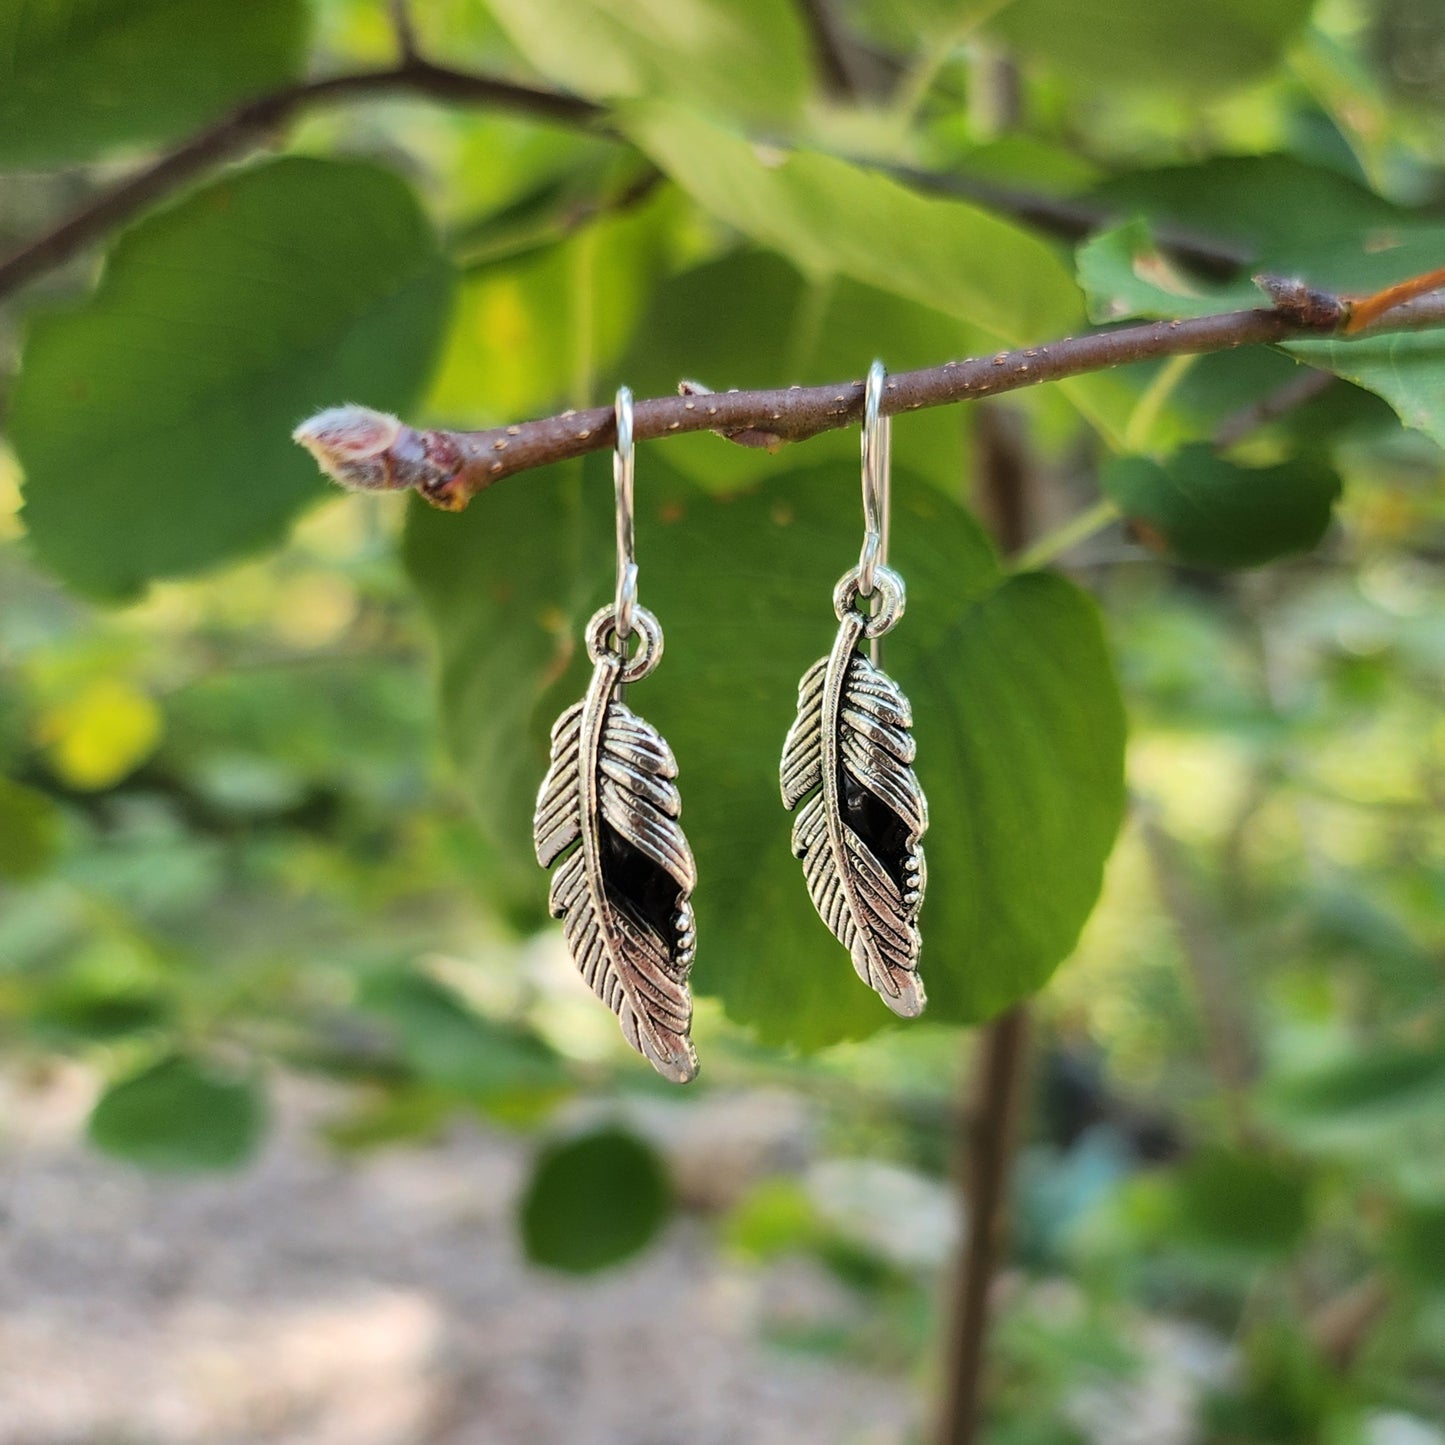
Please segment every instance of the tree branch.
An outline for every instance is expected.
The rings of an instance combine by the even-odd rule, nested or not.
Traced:
[[[409,0],[389,0],[388,6],[392,27],[397,43],[398,52],[403,62],[411,62],[421,57],[417,34],[411,12]]]
[[[246,103],[141,170],[99,194],[49,230],[0,260],[0,299],[57,266],[212,167],[261,143],[267,136],[310,107],[394,92],[408,92],[442,101],[485,106],[561,125],[587,127],[606,134],[606,108],[577,96],[435,65],[415,53],[415,36],[406,7],[399,0],[392,10],[403,60],[392,68],[295,83]],[[1068,240],[1077,240],[1119,219],[1106,209],[977,178],[853,159],[854,164],[882,171],[915,188],[969,200]],[[1250,259],[1236,247],[1163,224],[1155,230],[1161,245],[1208,276],[1231,277]]]
[[[1009,1191],[1018,1134],[1024,1107],[1029,1025],[1028,1011],[1020,1004],[999,1017],[982,1032],[965,1141],[966,1236],[952,1292],[941,1411],[936,1434],[937,1445],[971,1445],[978,1439],[985,1391],[984,1361],[994,1284],[1007,1241],[1009,1222]]]
[[[1029,224],[1073,243],[1129,219],[1129,215],[1084,199],[1028,190],[988,178],[957,172],[942,172],[851,157],[854,164],[878,170],[921,191],[967,200]],[[1151,234],[1159,246],[1209,279],[1233,279],[1253,258],[1248,249],[1166,221],[1151,224]]]
[[[808,33],[819,77],[828,91],[840,97],[849,98],[858,95],[864,88],[859,62],[860,56],[853,48],[833,7],[832,0],[797,0],[797,11]]]
[[[1214,431],[1213,443],[1217,450],[1226,450],[1258,429],[1317,398],[1336,384],[1338,379],[1332,372],[1303,367],[1301,372],[1279,387],[1222,419]]]
[[[595,125],[605,115],[604,108],[577,96],[521,85],[496,77],[457,71],[413,57],[390,69],[299,82],[246,103],[150,165],[97,196],[47,232],[0,261],[0,298],[64,261],[213,166],[252,147],[303,110],[319,105],[390,92],[410,93],[442,100],[478,104],[544,121],[576,126]]]
[[[355,490],[416,490],[436,507],[456,511],[493,482],[526,470],[610,448],[615,440],[612,408],[596,407],[515,425],[478,431],[418,430],[386,414],[348,405],[323,412],[299,426],[294,435],[333,480]],[[881,408],[888,415],[985,397],[1139,361],[1339,334],[1351,312],[1348,301],[1270,278],[1263,283],[1275,301],[1274,307],[1117,327],[1041,345],[889,376]],[[637,401],[634,410],[634,434],[639,441],[696,431],[714,430],[748,445],[775,447],[857,423],[863,411],[863,382],[851,381],[825,386],[712,393],[686,383],[682,395]],[[1436,294],[1401,305],[1355,335],[1445,325],[1445,295]]]

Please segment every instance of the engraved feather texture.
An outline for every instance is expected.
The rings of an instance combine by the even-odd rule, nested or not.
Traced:
[[[811,899],[826,925],[851,954],[856,971],[900,1017],[918,1016],[927,1001],[917,969],[921,942],[917,922],[927,877],[920,839],[927,827],[927,804],[912,766],[915,754],[910,704],[896,684],[857,649],[866,624],[862,614],[850,613],[842,620],[833,651],[806,671],[799,685],[798,714],[785,743],[781,767],[782,799],[787,810],[799,809],[792,833],[792,851],[802,861]]]
[[[550,914],[563,920],[566,943],[584,980],[618,1017],[624,1036],[662,1075],[676,1082],[689,1082],[699,1067],[689,1035],[693,1002],[686,982],[695,949],[695,929],[689,897],[696,882],[693,856],[678,821],[680,810],[676,762],[663,737],[617,698],[621,659],[606,653],[598,659],[587,695],[560,716],[552,731],[550,767],[540,789],[534,820],[535,853],[543,867],[555,867],[549,897]]]

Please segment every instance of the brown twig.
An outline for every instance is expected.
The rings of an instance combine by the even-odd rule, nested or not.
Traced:
[[[1331,372],[1302,367],[1299,374],[1257,400],[1224,417],[1215,429],[1213,443],[1218,450],[1226,450],[1268,423],[1310,402],[1334,385],[1339,379]]]
[[[1363,330],[1386,313],[1407,302],[1430,294],[1445,286],[1445,267],[1411,278],[1366,296],[1351,298],[1349,303],[1350,315],[1344,329],[1348,333]]]
[[[389,0],[388,6],[393,32],[395,36],[400,57],[405,63],[419,59],[420,53],[417,33],[411,11],[409,0]]]
[[[966,1121],[957,1145],[961,1210],[966,1223],[966,1236],[958,1261],[949,1304],[937,1445],[973,1445],[981,1426],[985,1389],[983,1370],[991,1321],[994,1285],[1007,1243],[1010,1223],[1009,1191],[1026,1089],[1029,1022],[1027,1007],[1021,1003],[992,1021],[981,1032]],[[975,428],[977,499],[982,516],[1004,554],[1017,554],[1029,540],[1035,476],[1021,418],[1008,415],[1000,405],[984,405]]]
[[[1025,222],[1062,239],[1076,242],[1128,219],[1128,214],[1082,199],[1036,192],[965,173],[932,171],[904,165],[880,163],[863,158],[852,158],[855,164],[876,169],[918,190],[964,199]],[[1245,248],[1166,221],[1151,225],[1151,233],[1158,246],[1206,277],[1223,280],[1233,278],[1252,260],[1252,253]]]
[[[559,124],[587,127],[605,134],[606,108],[581,97],[431,64],[415,52],[416,39],[408,11],[399,5],[393,11],[402,61],[392,68],[296,83],[252,100],[88,202],[44,234],[28,242],[0,262],[0,299],[60,264],[213,167],[245,151],[310,107],[400,91],[444,101],[485,106]],[[883,170],[920,189],[965,198],[1069,240],[1076,240],[1118,219],[1106,210],[980,179],[858,160],[854,163]],[[1165,227],[1158,228],[1160,244],[1208,275],[1232,276],[1249,257],[1221,242]]]
[[[612,408],[598,407],[483,431],[418,430],[392,417],[362,408],[340,407],[319,414],[297,429],[295,439],[312,451],[325,472],[345,487],[366,490],[401,490],[412,487],[440,509],[459,510],[477,491],[518,472],[610,448],[614,441]],[[972,400],[1139,361],[1337,334],[1348,312],[1343,302],[1300,285],[1270,281],[1275,307],[1126,326],[889,376],[881,409],[887,415]],[[764,435],[770,445],[797,441],[858,422],[863,406],[863,382],[853,381],[824,386],[661,397],[637,401],[634,410],[635,437],[640,441],[707,430],[735,436]],[[1396,309],[1380,319],[1374,331],[1445,325],[1445,298],[1437,294]]]
[[[1028,1013],[1019,1005],[994,1021],[983,1032],[964,1147],[967,1230],[952,1296],[941,1412],[937,1432],[938,1445],[972,1445],[978,1436],[983,1400],[983,1366],[994,1281],[1007,1239],[1009,1186],[1022,1109],[1028,1040]]]
[[[247,150],[303,110],[319,105],[391,92],[409,93],[441,100],[475,104],[567,125],[596,125],[604,115],[603,108],[578,96],[521,85],[501,78],[457,71],[413,57],[393,68],[300,82],[246,103],[150,165],[97,196],[45,234],[29,242],[0,263],[0,298],[58,265],[212,167]]]
[[[864,78],[860,65],[861,55],[852,46],[831,0],[796,0],[797,11],[809,36],[818,75],[826,90],[837,96],[847,98],[858,95],[864,88]]]

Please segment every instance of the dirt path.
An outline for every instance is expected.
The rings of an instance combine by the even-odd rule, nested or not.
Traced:
[[[35,1091],[10,1084],[0,1099],[0,1445],[555,1445],[799,1445],[895,1445],[904,1438],[911,1404],[904,1383],[767,1348],[758,1337],[770,1308],[827,1318],[850,1304],[824,1276],[801,1265],[759,1274],[719,1258],[703,1226],[685,1219],[638,1264],[582,1283],[539,1274],[518,1258],[510,1213],[525,1161],[525,1143],[463,1124],[437,1147],[395,1149],[357,1161],[338,1160],[313,1142],[312,1125],[334,1103],[301,1088],[287,1089],[279,1124],[261,1161],[237,1179],[161,1181],[102,1159],[75,1141],[91,1092],[78,1073]]]

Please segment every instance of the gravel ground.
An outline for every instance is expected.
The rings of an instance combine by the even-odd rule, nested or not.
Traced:
[[[93,1092],[89,1079],[72,1072],[37,1085],[0,1082],[0,1445],[539,1445],[799,1445],[896,1445],[907,1437],[914,1408],[909,1383],[840,1363],[788,1355],[759,1342],[770,1318],[833,1320],[858,1306],[823,1273],[801,1263],[758,1273],[721,1258],[702,1225],[685,1217],[636,1264],[578,1283],[532,1271],[519,1256],[510,1215],[528,1154],[526,1141],[462,1124],[440,1145],[391,1149],[359,1160],[339,1159],[314,1142],[314,1126],[337,1102],[297,1083],[286,1087],[265,1155],[238,1178],[160,1181],[97,1156],[76,1140]],[[771,1148],[756,1119],[777,1114],[723,1101],[691,1111],[690,1151]]]

